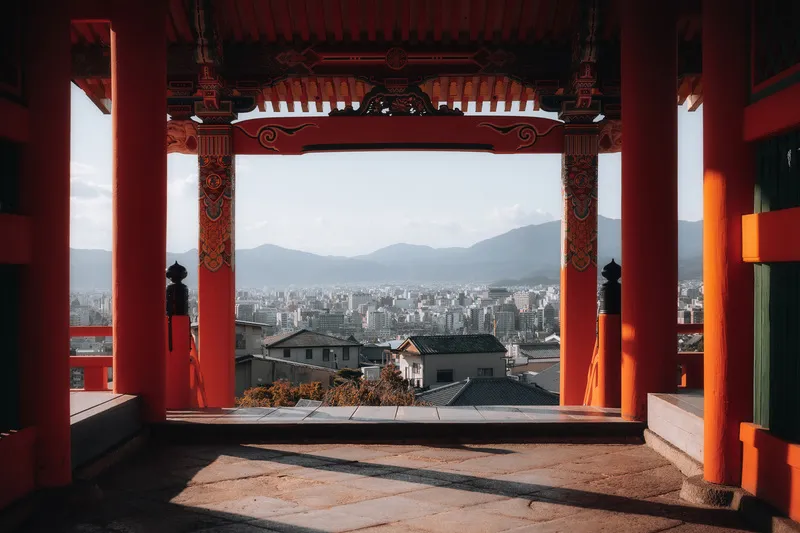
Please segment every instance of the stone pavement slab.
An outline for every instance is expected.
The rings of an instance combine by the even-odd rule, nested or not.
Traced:
[[[725,533],[748,530],[734,511],[696,507],[677,498],[684,477],[649,448],[640,445],[510,444],[427,446],[397,444],[393,445],[294,444],[188,445],[144,448],[138,456],[117,465],[97,479],[90,498],[71,496],[32,517],[21,531],[37,533],[182,532],[254,533],[258,532],[307,533],[346,532],[370,533],[579,532],[651,533],[667,530],[686,533]],[[386,416],[385,412],[367,411],[364,416]]]

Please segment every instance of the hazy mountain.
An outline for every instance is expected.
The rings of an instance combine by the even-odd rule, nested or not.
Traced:
[[[561,228],[559,220],[515,229],[465,248],[443,248],[406,244],[395,244],[358,257],[323,256],[270,245],[236,251],[237,286],[256,287],[269,285],[342,283],[395,281],[400,282],[448,281],[461,282],[500,282],[511,285],[517,279],[523,283],[555,281],[559,278]],[[111,288],[111,255],[109,251],[72,249],[71,258],[71,285],[73,289]],[[702,222],[681,222],[679,226],[679,248],[681,277],[686,278],[699,278],[702,272]],[[598,222],[599,238],[599,262],[602,266],[612,258],[621,261],[621,228],[619,220],[600,217]],[[188,285],[196,286],[197,264],[197,250],[191,250],[180,254],[168,254],[168,264],[177,261],[189,270]]]

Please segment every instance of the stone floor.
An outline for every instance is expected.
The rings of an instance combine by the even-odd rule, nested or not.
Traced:
[[[707,532],[748,531],[733,511],[693,507],[677,498],[683,476],[648,447],[638,445],[522,444],[457,445],[445,447],[410,445],[258,445],[151,446],[88,484],[58,498],[21,528],[29,532],[143,532],[203,532],[234,533],[296,532],[423,533],[524,532]]]

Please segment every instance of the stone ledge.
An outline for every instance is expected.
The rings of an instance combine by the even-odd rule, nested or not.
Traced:
[[[650,429],[644,429],[644,442],[651,448],[673,464],[686,477],[698,476],[703,474],[703,465],[681,450],[677,448]]]
[[[747,494],[744,490],[738,487],[729,486],[716,484],[705,481],[701,475],[686,478],[684,481],[680,493],[681,498],[691,503],[715,507],[734,509],[739,509],[742,499]]]

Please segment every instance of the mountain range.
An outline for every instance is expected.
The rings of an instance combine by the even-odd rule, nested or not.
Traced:
[[[237,250],[235,267],[238,287],[251,287],[345,283],[392,282],[475,282],[505,285],[557,282],[559,278],[561,235],[560,220],[518,228],[467,247],[436,248],[402,243],[384,247],[369,254],[353,257],[323,256],[267,244],[250,249]],[[71,286],[72,290],[111,289],[111,252],[102,250],[71,249]],[[702,222],[679,221],[679,269],[681,279],[696,279],[702,277]],[[621,220],[598,217],[598,263],[601,267],[613,258],[621,262]],[[197,249],[181,253],[167,253],[168,265],[176,261],[188,268],[187,286],[196,286],[197,268]]]

